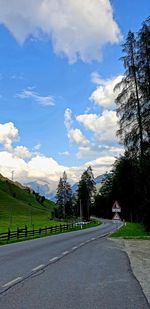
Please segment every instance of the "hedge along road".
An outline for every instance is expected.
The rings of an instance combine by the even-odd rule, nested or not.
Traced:
[[[83,308],[115,308],[113,309],[122,308],[149,308],[148,304],[139,284],[132,273],[127,255],[119,249],[116,244],[102,236],[114,229],[114,224],[109,221],[104,224],[94,228],[49,237],[15,244],[7,245],[0,248],[0,308],[11,308],[19,309],[42,308],[46,309],[53,308]]]

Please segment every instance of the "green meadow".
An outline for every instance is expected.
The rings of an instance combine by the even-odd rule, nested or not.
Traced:
[[[52,214],[55,207],[55,203],[46,199],[41,203],[37,200],[37,196],[33,192],[33,191],[28,188],[24,187],[17,183],[11,181],[1,175],[0,178],[0,232],[4,232],[8,230],[9,227],[12,230],[16,230],[17,227],[21,228],[27,225],[30,229],[34,224],[34,228],[49,226],[57,224],[52,219]]]

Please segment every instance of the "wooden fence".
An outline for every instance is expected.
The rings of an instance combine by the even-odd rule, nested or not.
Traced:
[[[57,225],[43,228],[35,229],[34,230],[34,225],[31,230],[29,230],[26,225],[24,228],[17,228],[17,230],[16,231],[12,231],[9,229],[8,228],[8,232],[2,233],[0,233],[0,242],[8,242],[12,240],[17,240],[25,238],[32,238],[45,236],[53,234],[55,234],[68,231],[73,229],[78,228],[76,224],[72,223],[68,223],[70,224]]]

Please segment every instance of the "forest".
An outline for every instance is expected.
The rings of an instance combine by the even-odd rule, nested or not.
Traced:
[[[72,195],[71,188],[67,180],[67,176],[65,172],[60,180],[57,191],[57,203],[56,216],[62,218],[73,216],[80,216],[85,220],[89,220],[91,214],[99,217],[108,218],[112,218],[112,205],[117,200],[121,207],[121,219],[130,222],[140,222],[144,223],[146,229],[150,231],[150,16],[143,23],[137,34],[129,31],[126,39],[122,46],[122,55],[121,60],[124,66],[124,74],[121,82],[116,85],[114,90],[118,93],[115,101],[116,105],[116,109],[119,121],[119,128],[117,135],[125,150],[124,155],[117,158],[111,171],[105,175],[102,185],[98,193],[96,192],[93,174],[90,166],[83,173],[79,182],[76,194]]]

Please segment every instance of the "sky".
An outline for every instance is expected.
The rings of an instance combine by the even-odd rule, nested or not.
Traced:
[[[121,80],[124,73],[123,63],[119,60],[122,55],[121,46],[129,30],[137,33],[142,23],[150,14],[150,0],[144,0],[35,0],[0,0],[0,147],[0,173],[9,178],[25,184],[32,181],[37,181],[43,184],[48,184],[51,193],[55,190],[64,170],[67,172],[68,179],[71,184],[78,181],[83,171],[91,164],[95,177],[111,170],[114,161],[125,152],[116,135],[118,124],[114,101],[117,94],[113,92],[114,85]]]

